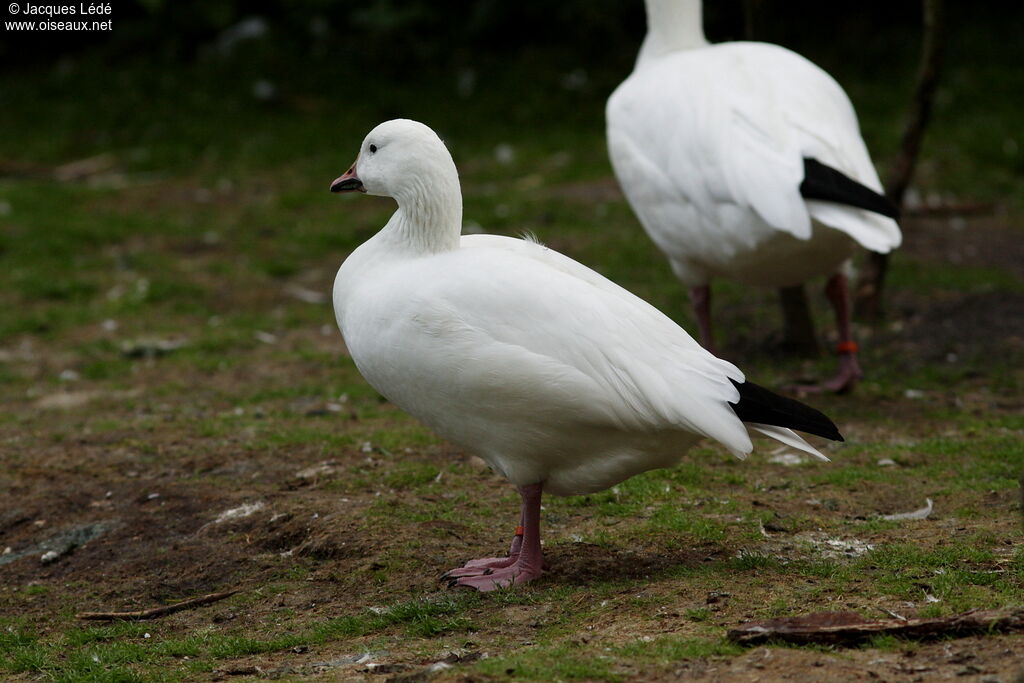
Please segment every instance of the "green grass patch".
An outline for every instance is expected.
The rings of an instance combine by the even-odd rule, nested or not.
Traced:
[[[666,664],[686,659],[690,659],[736,655],[742,652],[743,648],[724,639],[719,640],[673,636],[662,636],[657,638],[650,638],[636,641],[616,648],[617,653],[630,658]]]
[[[219,633],[208,627],[185,637],[162,638],[156,624],[119,622],[108,625],[69,629],[52,639],[42,640],[24,624],[12,620],[0,625],[0,670],[12,673],[38,673],[55,680],[77,681],[94,680],[177,680],[188,676],[188,667],[167,666],[168,662],[187,657],[205,660],[225,660],[374,634],[396,629],[406,638],[434,638],[445,634],[467,632],[474,628],[473,622],[464,612],[481,602],[479,595],[463,593],[438,599],[423,599],[397,603],[388,607],[337,618],[269,639],[230,633]]]
[[[477,664],[476,668],[485,675],[507,677],[517,680],[551,681],[556,680],[597,680],[615,682],[623,679],[623,676],[615,671],[608,655],[587,651],[576,645],[565,644],[546,648],[534,647],[514,655],[486,659]]]

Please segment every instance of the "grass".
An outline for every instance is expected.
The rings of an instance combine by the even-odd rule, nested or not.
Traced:
[[[345,354],[328,304],[296,298],[296,290],[329,296],[334,271],[346,254],[385,221],[393,206],[383,199],[331,197],[324,188],[348,163],[365,130],[394,113],[425,119],[443,132],[463,173],[466,222],[506,235],[527,231],[613,278],[688,326],[685,294],[609,184],[601,105],[620,74],[595,73],[585,91],[563,91],[556,75],[486,65],[477,97],[451,105],[447,75],[368,93],[360,82],[310,68],[289,83],[290,97],[272,106],[255,103],[242,83],[260,64],[196,64],[168,69],[153,83],[148,67],[127,65],[110,81],[106,67],[85,56],[69,68],[6,74],[0,126],[20,133],[0,139],[0,161],[40,166],[45,172],[0,177],[0,402],[0,483],[30,521],[2,529],[1,545],[20,550],[66,521],[118,518],[134,526],[107,546],[92,542],[49,571],[19,559],[0,600],[0,633],[0,674],[54,680],[201,680],[241,662],[295,668],[281,676],[311,676],[310,662],[383,651],[413,672],[455,650],[482,656],[439,677],[465,672],[490,680],[640,680],[672,675],[684,659],[730,667],[747,653],[723,639],[730,624],[826,608],[937,614],[1024,604],[1024,551],[1016,548],[1018,476],[1024,466],[1021,355],[1011,329],[958,348],[956,363],[907,334],[880,329],[865,344],[866,381],[853,397],[815,397],[814,403],[839,419],[848,441],[829,450],[833,463],[771,464],[767,444],[742,464],[708,443],[690,451],[678,466],[637,476],[606,492],[544,502],[545,543],[553,571],[534,585],[484,596],[447,592],[434,581],[439,571],[507,544],[519,501],[507,486],[376,395]],[[1019,70],[981,59],[956,62],[939,103],[918,180],[924,190],[1006,206],[1009,234],[1018,234],[1024,191],[1017,161],[1002,151],[1017,109],[1012,89],[993,91],[989,83],[1015,84]],[[892,321],[913,321],[935,301],[1014,301],[1023,291],[1019,270],[999,261],[953,267],[934,253],[918,250],[892,259]],[[801,374],[825,374],[833,362],[780,359],[761,346],[779,324],[772,295],[724,282],[714,292],[727,349],[757,381],[773,386]],[[892,102],[903,102],[900,75],[832,63],[853,97],[879,162],[890,158],[899,131]],[[157,622],[81,627],[72,614],[90,605],[178,598],[238,583],[246,590],[222,605]],[[76,183],[55,180],[53,167],[109,153],[111,168]],[[220,512],[259,499],[267,512],[227,525],[213,523]],[[183,339],[184,345],[165,354],[128,356],[124,344]],[[920,508],[927,497],[936,502],[929,520],[885,521],[880,515]],[[914,645],[880,637],[863,648],[863,661]],[[826,554],[820,537],[870,544],[862,554]],[[160,563],[131,564],[144,543],[159,549]],[[47,409],[39,401],[67,393],[82,403]],[[956,40],[967,47],[998,41],[964,31]],[[515,158],[500,162],[495,146],[512,144]],[[323,465],[323,473],[304,480],[297,473]]]
[[[386,631],[396,631],[410,638],[432,638],[444,634],[466,632],[473,629],[472,620],[459,613],[479,602],[477,595],[463,594],[453,599],[415,600],[311,625],[299,632],[267,639],[234,634],[220,634],[204,629],[182,637],[161,637],[159,625],[121,622],[106,626],[67,629],[56,638],[39,639],[24,625],[9,620],[0,627],[0,653],[3,669],[10,673],[32,673],[63,681],[106,680],[182,680],[198,671],[211,671],[218,661],[375,634]]]
[[[578,646],[562,645],[557,647],[543,648],[535,648],[526,654],[490,659],[477,666],[481,672],[488,675],[508,677],[517,680],[591,680],[620,681],[623,677],[614,671],[608,655],[595,655],[582,652]]]

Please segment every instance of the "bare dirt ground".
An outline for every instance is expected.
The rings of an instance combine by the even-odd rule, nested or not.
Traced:
[[[5,397],[0,454],[0,610],[58,648],[79,625],[73,614],[92,609],[142,609],[201,594],[237,588],[234,598],[147,624],[157,638],[219,635],[264,640],[374,608],[445,595],[436,577],[465,559],[498,551],[510,529],[516,503],[506,485],[468,455],[435,440],[369,391],[342,401],[335,393],[300,390],[346,363],[340,338],[314,328],[288,330],[274,344],[249,345],[228,368],[213,369],[175,360],[175,354],[136,361],[128,375],[55,385],[44,380],[82,360],[77,344],[98,333],[83,329],[64,339],[18,338],[2,350],[4,362],[30,389]],[[725,627],[762,616],[830,609],[917,611],[938,588],[924,575],[913,600],[900,588],[861,585],[855,575],[836,592],[826,578],[791,573],[778,564],[737,568],[731,558],[754,550],[767,558],[808,557],[805,540],[817,533],[878,545],[897,542],[924,549],[981,535],[1000,548],[977,565],[1020,577],[1018,493],[1012,489],[937,483],[930,473],[860,482],[759,460],[733,465],[712,449],[687,455],[686,471],[709,472],[709,482],[679,484],[679,505],[726,531],[674,535],[648,523],[660,514],[652,506],[618,519],[599,510],[613,498],[547,505],[548,575],[518,598],[458,598],[457,613],[466,622],[423,635],[396,624],[262,652],[225,648],[160,659],[173,676],[196,680],[270,678],[382,681],[544,679],[529,661],[496,672],[480,663],[539,648],[563,648],[569,658],[599,658],[631,643],[675,636],[720,639]],[[880,380],[853,397],[823,399],[858,449],[837,453],[833,469],[874,467],[879,449],[965,429],[963,420],[944,426],[943,412],[974,415],[980,432],[989,418],[1010,419],[1024,410],[1016,364],[1024,355],[1024,289],[979,285],[959,292],[955,282],[928,296],[935,272],[910,287],[892,286],[889,321],[871,337],[873,363],[886,367]],[[766,647],[686,656],[624,655],[607,666],[618,680],[801,681],[1024,681],[1024,635],[995,635],[917,643],[881,643],[851,648]],[[995,270],[1024,280],[1022,233],[1002,217],[938,218],[912,221],[904,254],[915,263]],[[926,495],[942,497],[941,510],[925,522],[871,527],[869,515],[919,508]],[[918,377],[933,365],[967,368],[914,399],[898,376]],[[911,446],[896,456],[903,469],[929,458]],[[601,679],[601,674],[585,669],[551,673],[551,678]],[[780,520],[773,528],[750,526],[749,512]],[[32,670],[8,674],[13,681],[60,675]],[[334,385],[359,385],[350,366]],[[155,669],[139,665],[139,678],[159,677]]]

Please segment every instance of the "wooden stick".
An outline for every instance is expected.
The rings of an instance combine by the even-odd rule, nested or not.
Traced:
[[[931,118],[932,106],[940,77],[945,47],[943,0],[922,0],[924,32],[920,65],[915,89],[898,152],[889,170],[885,184],[885,197],[902,210],[904,197],[914,172],[925,131]],[[856,285],[855,304],[855,317],[875,323],[881,316],[883,290],[889,263],[889,254],[869,251]]]
[[[166,615],[219,601],[238,593],[238,589],[229,591],[209,594],[189,599],[173,604],[139,611],[119,612],[84,612],[76,615],[77,619],[88,620],[113,620],[117,619],[130,620],[146,620],[161,617]]]
[[[846,645],[859,642],[878,634],[886,634],[904,638],[923,639],[942,637],[956,637],[998,631],[1024,631],[1024,608],[1001,610],[974,610],[947,617],[925,618],[920,617],[878,620],[867,619],[854,612],[829,612],[746,623],[728,631],[727,637],[734,642],[745,644],[755,644],[773,640],[804,644],[817,643]]]

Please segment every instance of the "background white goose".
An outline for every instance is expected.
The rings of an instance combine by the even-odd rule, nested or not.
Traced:
[[[819,388],[848,391],[861,375],[850,325],[849,294],[844,265],[858,246],[885,253],[901,244],[895,209],[880,193],[881,185],[859,132],[855,111],[842,89],[828,74],[799,55],[776,45],[748,42],[709,44],[703,34],[701,0],[645,0],[649,28],[633,72],[609,98],[606,111],[609,153],[616,174],[628,200],[648,234],[669,259],[675,275],[688,287],[703,345],[713,350],[709,281],[719,276],[754,285],[780,287],[797,284],[817,275],[830,275],[825,291],[837,314],[839,373]]]
[[[332,192],[361,191],[395,198],[399,207],[383,229],[347,257],[337,274],[333,295],[336,317],[351,356],[366,380],[384,396],[450,440],[478,454],[519,488],[522,498],[520,523],[509,557],[478,560],[446,574],[452,583],[486,590],[530,580],[541,573],[539,514],[542,489],[561,496],[599,491],[642,471],[675,464],[686,449],[702,437],[713,438],[740,458],[752,450],[748,428],[825,459],[789,427],[840,440],[834,424],[818,411],[747,382],[737,367],[712,355],[655,308],[575,261],[533,242],[492,235],[461,236],[462,200],[457,170],[444,144],[426,125],[404,119],[382,123],[367,135],[354,166],[332,183]]]

